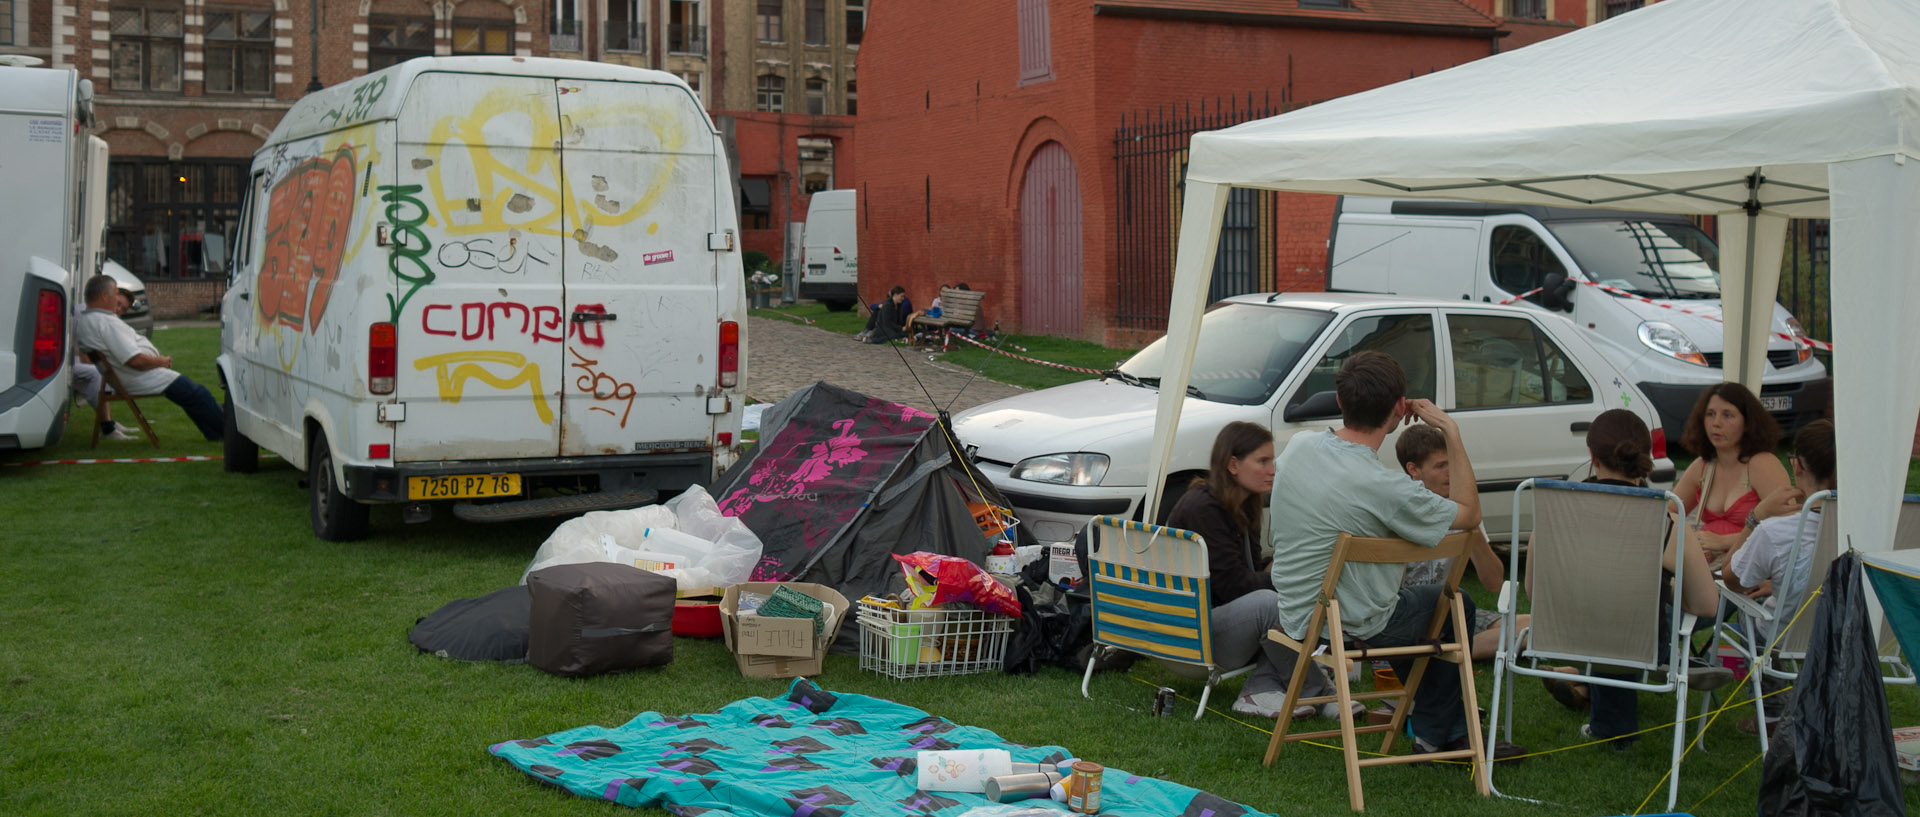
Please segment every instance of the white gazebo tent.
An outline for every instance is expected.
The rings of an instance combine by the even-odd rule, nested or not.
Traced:
[[[1261,121],[1196,135],[1192,141],[1151,472],[1164,475],[1183,400],[1227,194],[1231,187],[1343,194],[1423,196],[1719,215],[1728,369],[1749,386],[1758,385],[1788,217],[1829,217],[1831,221],[1831,291],[1839,477],[1848,499],[1840,518],[1842,539],[1861,551],[1889,550],[1920,402],[1920,4],[1910,0],[1667,0],[1594,26],[1500,55]]]

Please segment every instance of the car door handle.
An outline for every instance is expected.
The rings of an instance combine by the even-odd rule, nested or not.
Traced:
[[[1591,421],[1575,421],[1570,426],[1570,431],[1577,433],[1586,432],[1591,428]]]
[[[612,321],[616,319],[616,315],[612,313],[576,312],[571,314],[571,322],[578,323]]]

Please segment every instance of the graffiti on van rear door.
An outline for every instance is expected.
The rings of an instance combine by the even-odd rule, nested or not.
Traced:
[[[420,227],[428,220],[429,211],[418,197],[420,185],[381,185],[378,189],[385,204],[385,216],[392,225],[392,245],[388,261],[389,271],[407,288],[397,300],[391,295],[387,296],[390,307],[390,321],[398,323],[406,304],[419,289],[432,283],[437,276],[424,259],[433,246]]]
[[[356,164],[352,146],[342,146],[330,157],[316,156],[294,166],[274,186],[269,197],[265,244],[258,277],[256,306],[260,320],[299,331],[311,330],[322,319],[339,271],[356,202],[354,191]]]
[[[542,423],[554,423],[554,414],[547,401],[538,363],[528,361],[525,355],[509,351],[475,350],[437,354],[416,359],[413,365],[418,370],[434,369],[439,397],[449,403],[458,403],[462,398],[467,381],[475,379],[502,391],[525,385],[532,394],[536,411]],[[489,367],[498,367],[509,372],[501,375]]]

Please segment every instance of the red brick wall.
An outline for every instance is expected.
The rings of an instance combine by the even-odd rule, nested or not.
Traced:
[[[899,282],[921,303],[942,283],[963,280],[990,293],[983,303],[984,321],[1018,328],[1021,274],[1019,197],[1028,160],[1047,141],[1059,142],[1073,159],[1082,198],[1082,337],[1109,342],[1135,341],[1139,335],[1108,328],[1117,309],[1114,206],[1116,191],[1113,133],[1123,114],[1252,93],[1301,103],[1332,98],[1487,56],[1487,38],[1427,36],[1096,17],[1088,4],[1051,3],[1052,81],[1019,85],[1018,20],[1013,3],[967,4],[901,0],[875,7],[862,48],[861,189],[865,196],[861,235],[863,288],[878,291]],[[1277,242],[1276,260],[1283,283],[1323,277],[1332,198],[1285,195],[1278,215],[1286,228]],[[938,42],[943,59],[926,60],[927,44]]]
[[[738,175],[772,177],[771,214],[768,229],[742,231],[742,249],[763,251],[777,262],[785,256],[784,238],[786,222],[804,222],[811,196],[803,193],[799,170],[798,141],[802,137],[830,139],[833,145],[835,188],[857,187],[855,136],[855,118],[847,116],[820,116],[786,113],[717,111],[715,116],[733,116],[735,142],[739,158]]]
[[[227,283],[220,279],[204,280],[170,281],[147,281],[147,294],[153,318],[161,320],[200,319],[218,320],[217,314],[202,314],[208,306],[219,304]]]

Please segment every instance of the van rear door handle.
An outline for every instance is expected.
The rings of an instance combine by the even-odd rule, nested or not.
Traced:
[[[571,315],[572,322],[577,323],[612,321],[616,319],[616,315],[612,313],[582,312],[573,312]]]
[[[1578,433],[1588,431],[1591,425],[1591,421],[1575,421],[1570,426],[1570,431]]]

